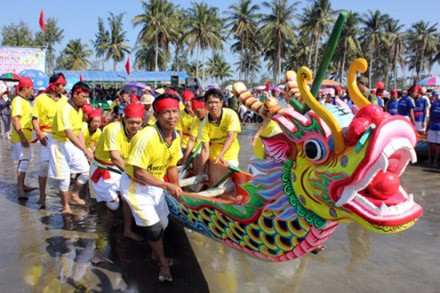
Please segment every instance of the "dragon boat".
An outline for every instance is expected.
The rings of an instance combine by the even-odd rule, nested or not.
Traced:
[[[234,84],[234,92],[246,106],[256,112],[271,111],[275,114],[273,118],[284,132],[271,138],[263,138],[268,159],[248,162],[260,171],[257,175],[213,165],[213,170],[203,178],[193,178],[196,185],[202,181],[210,188],[206,191],[184,192],[178,202],[173,196],[165,195],[171,215],[186,226],[258,258],[278,262],[297,258],[315,249],[329,238],[340,222],[355,222],[373,232],[386,234],[399,232],[411,227],[422,214],[422,209],[402,187],[399,178],[409,163],[417,160],[414,148],[418,139],[415,129],[408,120],[400,116],[391,116],[379,107],[371,104],[360,92],[356,83],[356,74],[367,70],[367,61],[360,58],[351,64],[348,74],[348,87],[357,110],[355,114],[343,101],[336,105],[321,105],[312,94],[305,83],[313,78],[310,70],[304,66],[298,71],[295,82],[293,72],[286,72],[286,91],[289,92],[289,83],[297,83],[302,97],[309,109],[304,113],[291,109],[283,109],[273,106],[270,99],[263,103],[254,98],[243,83]],[[219,188],[214,184],[223,176],[228,176],[229,183]]]

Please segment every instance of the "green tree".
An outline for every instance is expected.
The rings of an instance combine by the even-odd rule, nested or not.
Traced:
[[[2,27],[2,40],[1,44],[4,46],[30,47],[33,47],[37,45],[35,42],[33,34],[28,25],[23,21],[18,24],[12,24]]]
[[[140,69],[144,69],[148,71],[157,71],[156,67],[162,71],[165,71],[168,63],[171,59],[170,53],[162,48],[161,47],[158,51],[154,46],[150,46],[144,43],[139,50],[136,51],[135,57],[135,61],[136,67]],[[156,59],[157,56],[157,61]]]
[[[130,47],[125,43],[129,40],[126,37],[126,31],[124,31],[122,27],[123,13],[116,15],[110,12],[110,16],[107,18],[110,29],[106,30],[102,19],[98,18],[98,32],[95,36],[95,40],[94,42],[96,57],[104,57],[104,60],[106,61],[113,60],[113,70],[116,71],[116,65],[126,59],[126,54],[130,54]]]
[[[223,50],[222,37],[223,30],[222,27],[222,22],[218,14],[218,9],[214,7],[210,7],[204,3],[198,3],[192,2],[192,8],[187,11],[188,18],[185,24],[188,28],[188,30],[185,36],[184,41],[188,43],[191,54],[192,54],[196,48],[196,63],[199,64],[199,51],[201,51],[203,63],[202,72],[202,87],[204,87],[205,75],[205,51],[210,48],[214,51],[218,50]],[[199,73],[199,66],[196,66],[196,76],[198,79]]]
[[[389,76],[390,72],[394,80],[393,84],[393,88],[397,88],[397,65],[401,64],[403,70],[404,62],[403,54],[404,52],[404,44],[405,36],[402,31],[403,25],[399,24],[399,20],[393,19],[391,18],[386,21],[385,27],[386,47],[388,50],[388,54],[386,59],[387,65],[387,73],[385,81],[385,87],[387,87],[388,83]]]
[[[228,36],[233,35],[234,39],[238,40],[235,50],[239,52],[240,56],[240,63],[245,63],[245,55],[249,56],[250,52],[255,52],[256,50],[255,42],[257,27],[257,22],[260,15],[258,13],[260,6],[252,4],[252,0],[240,0],[238,4],[236,3],[230,6],[229,5],[229,11],[225,11],[228,16],[226,19],[227,22],[226,26],[229,30]],[[247,81],[247,77],[249,76],[249,68],[245,66],[239,65],[239,79],[244,74]]]
[[[408,29],[407,49],[409,53],[408,58],[409,62],[408,63],[410,70],[415,70],[415,78],[414,82],[420,81],[420,75],[431,66],[431,65],[436,53],[439,36],[437,32],[437,23],[431,26],[429,22],[419,21],[414,24]]]
[[[63,51],[62,51],[60,56],[57,60],[57,69],[74,70],[87,70],[89,65],[92,63],[87,59],[93,55],[93,50],[89,49],[87,44],[82,43],[81,39],[75,39],[69,41],[69,42]]]
[[[261,23],[262,24],[259,30],[259,35],[264,45],[266,56],[270,56],[271,63],[273,71],[273,77],[276,84],[281,76],[282,64],[282,59],[287,51],[282,49],[289,40],[293,42],[296,38],[293,28],[292,22],[295,17],[296,6],[300,3],[298,2],[289,5],[286,0],[272,0],[272,2],[263,2],[263,7],[269,12],[262,15]]]
[[[209,75],[216,80],[219,84],[223,84],[224,80],[227,78],[232,77],[231,70],[231,66],[224,60],[223,56],[222,56],[217,53],[212,56],[213,57],[208,60],[208,68],[207,70]]]
[[[363,25],[361,29],[362,33],[360,38],[362,46],[369,55],[369,69],[368,67],[369,75],[369,87],[371,88],[372,77],[372,73],[374,62],[375,53],[378,47],[381,43],[385,41],[385,37],[384,28],[386,22],[389,17],[387,14],[383,14],[378,10],[374,11],[369,10],[368,14],[364,14],[363,18],[360,20]]]
[[[311,66],[311,54],[314,49],[314,54],[313,71],[315,75],[317,68],[318,53],[321,47],[321,41],[323,36],[328,35],[330,31],[331,25],[334,22],[333,13],[329,0],[315,0],[309,8],[304,8],[304,12],[300,18],[301,22],[300,27],[301,34],[307,35],[311,37],[312,41],[312,49],[309,56],[309,66]]]
[[[141,29],[138,35],[138,41],[144,44],[148,44],[153,43],[155,52],[154,59],[155,63],[154,70],[158,72],[159,66],[158,62],[159,56],[159,45],[165,53],[168,53],[168,46],[172,37],[176,35],[175,29],[177,17],[175,15],[175,6],[167,0],[150,0],[147,2],[142,2],[142,9],[143,13],[136,16],[132,19],[133,27],[141,26]]]

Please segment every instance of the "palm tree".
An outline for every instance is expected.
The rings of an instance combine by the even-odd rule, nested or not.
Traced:
[[[249,83],[250,85],[250,78],[255,75],[255,74],[261,70],[261,66],[260,55],[253,51],[246,51],[241,60],[235,63],[234,65],[238,66],[239,72],[244,74],[243,75],[244,79],[248,85]]]
[[[46,47],[46,68],[47,72],[52,72],[54,67],[55,57],[55,44],[61,43],[64,37],[64,30],[59,28],[57,22],[56,18],[47,18],[44,36],[43,32],[37,32],[35,37],[38,44]]]
[[[236,50],[240,53],[240,61],[244,64],[244,56],[250,52],[253,48],[252,44],[255,44],[255,33],[254,33],[257,29],[257,21],[260,15],[256,12],[261,8],[257,5],[253,5],[251,0],[240,0],[239,4],[236,3],[228,7],[230,11],[224,12],[229,15],[226,19],[227,23],[225,27],[230,28],[227,38],[232,34],[234,35],[234,39],[238,40],[239,46]],[[241,70],[239,72],[239,79],[241,79],[241,75],[245,72]],[[247,71],[245,67],[243,69]]]
[[[188,43],[191,55],[196,48],[196,62],[199,63],[199,51],[201,51],[203,63],[202,72],[202,87],[204,87],[205,75],[205,51],[210,47],[214,52],[218,49],[223,50],[222,39],[223,41],[222,32],[223,34],[222,22],[218,14],[218,9],[214,7],[210,7],[204,3],[198,3],[192,2],[192,9],[187,10],[188,17],[185,25],[187,26],[188,30],[184,38]],[[199,65],[196,68],[196,77],[198,77],[198,73]]]
[[[387,14],[383,14],[377,9],[374,13],[369,9],[368,14],[364,14],[364,16],[361,20],[364,26],[362,30],[361,38],[360,38],[363,48],[368,48],[369,58],[369,87],[371,87],[371,82],[374,54],[380,43],[385,41],[385,35],[383,31],[385,23],[389,17]]]
[[[185,36],[188,30],[186,26],[181,24],[185,23],[186,15],[184,10],[178,9],[175,13],[175,19],[176,17],[175,25],[176,23],[175,29],[175,33],[172,38],[171,41],[175,48],[174,59],[173,63],[170,68],[175,71],[179,72],[186,62],[188,64],[188,56],[186,48],[187,44],[185,41]]]
[[[116,15],[110,12],[110,16],[107,19],[110,27],[110,31],[103,30],[102,23],[100,26],[100,21],[98,18],[98,29],[99,29],[95,43],[96,56],[100,57],[104,56],[105,61],[113,60],[113,70],[116,71],[117,64],[125,60],[126,54],[130,53],[129,46],[125,43],[129,40],[126,37],[126,31],[123,31],[122,26],[123,13]]]
[[[161,71],[165,71],[168,63],[172,57],[169,52],[161,48],[160,47],[158,51],[154,46],[150,46],[147,44],[142,44],[141,48],[136,52],[135,57],[135,63],[138,69],[145,69],[149,71],[157,71],[156,68],[160,69]],[[157,61],[156,59],[157,56]]]
[[[337,49],[335,53],[334,60],[339,60],[340,65],[339,72],[339,81],[341,84],[344,80],[344,74],[346,71],[346,67],[347,60],[349,61],[353,60],[358,57],[358,56],[361,51],[361,47],[358,38],[359,34],[359,30],[358,25],[360,21],[359,14],[351,11],[347,13],[345,24],[342,31],[340,39],[339,44],[341,44]]]
[[[312,49],[314,47],[314,63],[313,67],[314,69],[314,73],[316,73],[317,67],[317,59],[320,48],[321,39],[325,34],[329,34],[329,30],[334,19],[332,15],[333,12],[329,0],[315,0],[312,4],[310,8],[305,8],[304,10],[303,17],[299,17],[303,24],[300,25],[300,29],[303,34],[310,35],[312,39]],[[311,54],[309,57],[309,65],[311,60],[310,61]]]
[[[416,83],[420,78],[420,74],[431,65],[431,61],[435,55],[437,48],[438,38],[439,38],[436,27],[437,23],[431,26],[429,22],[419,21],[411,26],[408,31],[408,41],[407,45],[408,49],[408,52],[412,52],[409,56],[409,69],[414,69],[416,74],[415,81]]]
[[[268,48],[266,54],[271,60],[273,72],[273,77],[276,84],[281,75],[282,65],[282,59],[285,54],[285,50],[281,50],[288,40],[292,41],[296,39],[293,29],[292,21],[295,16],[295,11],[299,1],[289,5],[286,0],[272,0],[272,2],[263,2],[263,7],[267,9],[269,13],[263,15],[261,21],[262,25],[259,30],[259,35],[265,46],[265,48]]]
[[[96,35],[95,33],[95,41],[93,42],[93,46],[95,50],[96,56],[98,58],[102,57],[105,55],[107,46],[110,42],[110,33],[106,30],[105,26],[104,21],[102,18],[98,17],[98,31]],[[102,60],[102,66],[105,62],[105,60]]]
[[[138,35],[138,40],[141,42],[146,44],[153,43],[155,52],[154,59],[155,63],[154,70],[158,71],[159,67],[158,63],[159,53],[159,46],[168,53],[168,46],[172,37],[176,34],[175,29],[176,25],[175,6],[166,0],[149,0],[149,2],[142,2],[142,7],[143,13],[136,16],[132,19],[133,27],[141,26],[141,30]]]
[[[404,35],[402,32],[403,25],[399,25],[399,20],[389,18],[385,25],[385,34],[387,41],[387,48],[389,48],[389,52],[387,60],[389,67],[387,71],[387,75],[385,81],[385,88],[388,84],[388,76],[391,71],[393,79],[393,88],[397,88],[397,65],[398,63],[402,64],[404,61],[403,55],[404,45]]]
[[[208,60],[208,68],[207,70],[211,77],[220,81],[221,85],[225,79],[230,77],[232,76],[231,71],[231,66],[224,60],[223,56],[222,56],[217,53],[213,55],[213,57]]]
[[[60,56],[57,61],[57,68],[61,69],[70,70],[86,70],[91,63],[88,60],[89,57],[92,56],[93,52],[91,49],[88,49],[88,45],[82,43],[81,39],[74,39],[69,42],[64,50],[62,51]]]

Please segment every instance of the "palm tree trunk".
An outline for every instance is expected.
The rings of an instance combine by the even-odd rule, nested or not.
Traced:
[[[341,70],[340,83],[342,84],[344,79],[345,65],[346,58],[347,52],[346,46],[343,53],[343,54]]]
[[[319,33],[317,39],[316,44],[314,60],[313,75],[314,76],[316,75],[317,67],[317,59],[319,50],[320,42],[320,35]]]
[[[313,36],[312,34],[312,44],[311,44],[308,56],[308,62],[307,66],[310,66],[311,65],[312,55],[314,45],[315,41],[314,37]]]
[[[203,48],[202,53],[202,60],[203,62],[202,67],[203,65],[202,72],[202,87],[204,90],[205,86],[204,88],[205,82],[205,51]]]
[[[199,45],[197,45],[196,56],[196,78],[200,77],[199,76],[199,48],[200,50]]]
[[[373,46],[370,46],[370,62],[368,72],[369,70],[369,79],[368,77],[369,82],[368,87],[371,88],[372,73],[371,70],[372,72],[373,60]]]
[[[155,70],[157,73],[158,69],[158,33],[156,33],[155,36]]]

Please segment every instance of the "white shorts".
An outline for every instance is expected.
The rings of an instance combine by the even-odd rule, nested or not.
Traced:
[[[50,145],[52,138],[50,137],[52,137],[51,133],[45,133],[45,134],[48,139],[48,144],[49,145],[45,146],[40,143],[40,162],[50,161],[51,154],[50,153]]]
[[[431,143],[435,143],[440,144],[440,131],[434,130],[428,130],[427,139],[427,141]]]
[[[66,179],[70,178],[70,174],[88,173],[90,168],[87,160],[83,152],[72,143],[70,141],[66,142],[59,142],[54,139],[52,139],[50,143],[50,151],[51,155],[49,167],[49,172],[48,176],[55,179],[59,180]]]
[[[32,153],[30,147],[26,148],[24,148],[20,142],[18,143],[12,143],[12,153],[11,151],[12,156],[12,160],[16,161],[25,160],[31,160],[32,156]]]
[[[164,223],[168,223],[169,210],[165,198],[164,190],[160,188],[141,184],[134,181],[124,172],[121,177],[120,185],[122,197],[129,205],[136,223],[136,225],[146,227],[151,226],[159,222]]]
[[[118,195],[120,188],[120,184],[121,174],[116,173],[109,170],[110,177],[109,179],[105,179],[101,177],[96,183],[91,179],[93,175],[98,168],[92,163],[91,167],[89,181],[90,179],[90,184],[93,189],[95,193],[96,199],[99,202],[103,201],[108,202],[115,201],[119,201]],[[116,168],[118,167],[113,167]]]
[[[417,121],[415,121],[415,127],[418,132],[425,132],[426,130],[426,124],[425,127],[422,127],[423,122]]]

